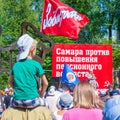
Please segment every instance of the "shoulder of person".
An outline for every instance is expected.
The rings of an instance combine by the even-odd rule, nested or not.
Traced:
[[[32,58],[32,62],[37,65],[40,66],[42,66],[41,63],[33,59]]]

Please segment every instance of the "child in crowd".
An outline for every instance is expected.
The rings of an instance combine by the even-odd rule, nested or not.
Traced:
[[[19,54],[17,57],[17,61],[14,65],[11,72],[10,81],[9,79],[10,86],[12,86],[14,90],[12,102],[11,102],[13,107],[30,108],[34,108],[41,105],[44,105],[44,103],[41,98],[43,98],[45,93],[48,86],[48,82],[43,69],[40,63],[34,60],[33,59],[33,58],[36,54],[36,49],[37,41],[35,40],[27,34],[24,34],[19,38],[17,42],[19,53]],[[39,95],[37,84],[37,79],[40,77],[43,83],[43,86],[40,92],[40,98]]]
[[[67,110],[72,108],[73,106],[73,97],[68,93],[62,93],[60,97],[58,98],[57,103],[58,111],[55,111],[53,114],[53,120],[62,120],[63,115]]]
[[[69,110],[64,113],[63,118],[62,120],[102,120],[103,116],[102,114],[102,110],[104,106],[104,102],[102,102],[102,99],[101,101],[98,95],[96,95],[95,90],[92,86],[92,85],[87,82],[89,81],[82,81],[78,83],[74,90],[73,99],[74,106],[73,108]]]

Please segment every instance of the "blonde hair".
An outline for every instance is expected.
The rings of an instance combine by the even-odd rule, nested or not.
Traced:
[[[95,92],[94,88],[86,81],[80,81],[77,85],[74,90],[74,96],[73,94],[74,98],[74,107],[87,108],[87,109],[94,108],[101,108],[101,110],[104,106],[104,103],[101,101],[99,97]]]
[[[36,47],[38,42],[35,40],[34,40],[31,46],[29,51],[30,51],[35,47]]]
[[[38,41],[34,40],[29,50],[28,58],[32,58],[31,57],[33,58],[35,55],[36,54],[37,42]],[[33,53],[33,51],[34,51],[34,52]]]
[[[34,39],[34,40],[31,46],[32,47],[36,46],[38,42]]]

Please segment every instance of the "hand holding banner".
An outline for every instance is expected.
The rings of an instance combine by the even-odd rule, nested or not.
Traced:
[[[43,13],[42,18],[42,24],[40,32],[41,32],[45,34],[49,34],[57,36],[64,36],[74,39],[78,39],[78,35],[80,31],[89,21],[89,20],[85,15],[81,14],[80,14],[72,8],[67,5],[63,3],[58,0],[45,0]]]

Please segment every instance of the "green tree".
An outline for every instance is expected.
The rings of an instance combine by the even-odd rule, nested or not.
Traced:
[[[36,15],[36,11],[33,8],[33,2],[35,1],[31,0],[11,0],[6,2],[5,0],[2,0],[2,14],[1,18],[0,23],[2,26],[3,31],[2,32],[2,38],[3,36],[2,40],[4,40],[4,39],[8,41],[8,43],[10,43],[16,40],[17,40],[17,39],[21,32],[21,23],[26,22],[30,22],[35,25],[36,25],[38,21],[36,21],[37,17]]]
[[[12,42],[17,40],[21,33],[21,24],[24,22],[29,22],[36,26],[40,27],[40,19],[39,14],[40,16],[42,12],[40,11],[39,6],[36,7],[36,4],[34,4],[37,2],[37,6],[38,5],[40,5],[44,2],[42,0],[38,2],[39,1],[31,0],[12,0],[8,1],[4,0],[0,0],[0,6],[1,4],[0,11],[0,25],[2,28],[2,34],[0,34],[0,46],[5,46],[11,44]],[[3,88],[5,88],[7,84],[8,77],[9,75],[5,72],[2,74],[0,74],[0,79],[2,87]],[[7,61],[9,61],[9,57],[8,57],[10,53],[8,52],[10,51],[5,51],[2,56],[3,61]],[[9,66],[5,64],[5,62],[3,66],[6,68]]]
[[[80,13],[82,13],[86,15],[90,20],[90,21],[81,31],[79,35],[79,38],[78,43],[90,43],[88,44],[95,43],[103,43],[103,38],[106,36],[108,39],[110,44],[111,42],[112,44],[112,36],[113,38],[112,30],[117,30],[118,32],[118,38],[119,40],[120,32],[120,1],[118,0],[89,0],[91,1],[85,0],[61,0],[72,7]]]
[[[61,37],[57,36],[47,35],[47,37],[51,38],[54,42],[55,43],[76,43],[74,44],[82,43],[95,44],[93,43],[99,44],[97,43],[106,44],[114,44],[118,43],[119,45],[120,35],[120,1],[118,0],[59,0],[62,2],[69,5],[70,6],[80,13],[85,14],[90,20],[88,24],[81,30],[79,34],[79,38],[77,41],[69,39],[70,38],[65,37]],[[0,26],[2,26],[2,34],[0,34],[0,45],[5,46],[13,42],[14,41],[16,41],[21,33],[21,23],[25,22],[29,22],[36,26],[40,30],[42,12],[43,8],[43,0],[0,0],[0,6],[1,4],[0,11]],[[120,66],[119,59],[119,47],[114,47],[113,52],[113,56],[114,68],[116,68]],[[47,70],[51,70],[51,63],[52,59],[51,57],[51,53],[49,53],[44,61],[43,68]],[[8,75],[4,72],[0,77],[0,81],[2,81],[5,88],[7,81],[7,79]],[[112,29],[117,30],[117,36],[118,40],[117,42],[112,39]],[[4,61],[10,59],[7,57],[9,53],[5,52],[4,51],[3,57]],[[48,74],[48,76],[51,80],[51,74]],[[8,67],[6,64],[3,66]],[[33,33],[30,34],[34,34],[34,31]],[[109,41],[107,39],[108,37]]]
[[[120,46],[113,46],[113,63],[114,69],[118,69],[119,66],[120,68]]]

